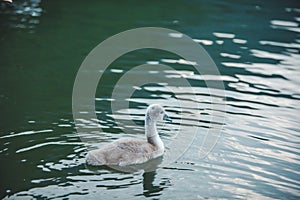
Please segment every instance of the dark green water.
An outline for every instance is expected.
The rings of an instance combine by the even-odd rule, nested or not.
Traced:
[[[300,7],[298,1],[158,1],[150,2],[132,1],[126,2],[98,1],[33,1],[15,1],[13,8],[3,8],[0,12],[0,132],[0,197],[7,199],[145,199],[203,199],[207,198],[242,199],[299,199],[300,195],[300,103],[300,54]],[[226,91],[226,99],[221,100],[227,104],[225,124],[221,136],[212,152],[204,159],[200,159],[193,150],[199,145],[199,141],[192,144],[191,148],[178,161],[167,168],[159,168],[154,172],[123,173],[107,168],[87,168],[85,164],[86,146],[75,131],[72,114],[72,90],[77,71],[85,58],[94,47],[109,37],[122,31],[147,26],[170,28],[186,34],[202,44],[218,66]],[[116,80],[132,67],[152,61],[168,65],[182,72],[181,76],[187,77],[198,94],[198,100],[192,99],[190,89],[174,89],[171,95],[165,88],[149,84],[136,92],[130,102],[132,115],[136,121],[136,136],[143,138],[143,115],[146,105],[157,102],[163,105],[174,119],[174,124],[165,124],[162,130],[162,139],[166,142],[177,139],[170,133],[179,129],[189,134],[195,122],[206,133],[212,122],[210,116],[211,98],[218,98],[218,93],[212,97],[207,94],[205,84],[192,71],[191,66],[177,62],[180,58],[166,52],[154,51],[138,51],[121,57],[110,67],[123,70],[111,70],[101,82],[101,90],[97,91],[96,106],[104,133],[108,135],[107,141],[112,141],[124,135],[110,114],[110,93]],[[165,72],[158,75],[166,79],[176,79],[175,74]],[[172,106],[176,101],[181,101],[183,108]],[[120,118],[128,119],[126,114]],[[141,72],[141,76],[148,74]]]

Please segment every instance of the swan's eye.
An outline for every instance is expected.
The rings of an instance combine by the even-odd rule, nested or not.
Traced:
[[[160,114],[163,114],[163,111],[161,111]]]

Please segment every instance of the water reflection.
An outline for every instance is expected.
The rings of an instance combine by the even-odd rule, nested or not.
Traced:
[[[44,12],[40,4],[41,4],[41,0],[30,0],[28,1],[15,1],[8,7],[2,8],[0,11],[0,16],[4,19],[0,20],[4,22],[1,22],[1,25],[6,25],[12,28],[23,29],[28,29],[32,34],[34,31],[35,26],[40,23],[40,19],[39,18],[42,14]]]
[[[151,171],[153,172],[145,172],[143,175],[143,196],[148,197],[159,196],[164,189],[165,188],[169,186],[170,186],[169,179],[165,179],[160,182],[159,184],[155,184],[155,179],[157,172],[155,171]]]
[[[176,1],[172,3],[161,1],[161,7],[149,2],[144,5],[134,4],[129,11],[125,4],[118,6],[109,1],[105,2],[95,1],[72,4],[66,1],[39,1],[15,1],[15,8],[0,11],[1,28],[13,27],[9,40],[3,39],[0,46],[3,55],[0,60],[1,68],[0,100],[2,119],[0,124],[1,198],[10,199],[138,199],[142,198],[181,199],[214,198],[235,199],[266,199],[270,198],[299,199],[300,184],[299,137],[300,96],[299,87],[300,70],[299,7],[296,2],[288,1],[277,2],[265,1],[254,2],[222,1],[189,1],[183,5]],[[135,87],[137,95],[130,99],[131,110],[136,114],[130,116],[121,110],[116,117],[124,120],[124,125],[129,117],[135,121],[136,125],[129,128],[134,131],[131,136],[144,138],[142,125],[145,104],[161,102],[174,119],[174,123],[160,126],[163,140],[167,145],[174,140],[178,131],[182,131],[188,136],[197,126],[201,131],[191,147],[178,162],[145,174],[140,167],[127,174],[110,168],[85,168],[86,147],[76,135],[70,108],[70,93],[77,68],[91,48],[109,36],[137,26],[170,26],[193,37],[194,41],[204,45],[218,65],[222,76],[196,75],[189,67],[190,61],[174,57],[137,54],[120,61],[120,66],[113,66],[106,74],[109,78],[101,86],[107,90],[111,88],[110,78],[123,74],[138,62],[154,64],[164,63],[179,68],[181,72],[151,70],[148,74],[144,71],[137,72],[145,76],[155,75],[176,81],[181,78],[188,79],[197,95],[193,97],[188,87],[172,86],[175,95],[170,92],[165,84]],[[99,119],[82,121],[81,126],[92,127],[98,123],[103,130],[91,129],[89,133],[80,137],[88,137],[96,143],[99,135],[105,136],[101,142],[109,142],[128,135],[122,134],[120,128],[110,113],[109,104],[116,99],[105,96],[100,96],[95,99]],[[211,123],[223,123],[219,120],[212,121],[211,116],[221,110],[211,111],[212,97],[227,103],[225,127],[220,141],[204,160],[195,155]],[[226,86],[226,99],[221,99],[216,90],[209,88],[203,83],[207,80],[223,81]],[[44,32],[28,37],[27,30],[34,30],[40,19],[43,14]],[[44,44],[44,48],[37,48],[37,44]],[[52,44],[56,44],[55,48],[49,49]],[[172,102],[181,101],[181,105]]]
[[[300,32],[299,23],[293,21],[277,20],[271,20],[271,27],[275,29],[280,29],[292,31],[300,33],[298,32]]]
[[[130,180],[129,184],[128,182],[110,185],[106,184],[97,184],[96,188],[97,187],[101,188],[103,187],[109,189],[126,188],[136,184],[140,184],[141,180],[134,181],[132,180],[133,176],[129,174],[135,174],[142,175],[143,192],[135,195],[136,196],[141,196],[150,197],[157,196],[161,195],[163,190],[168,187],[171,186],[169,178],[164,178],[157,184],[158,180],[155,180],[157,175],[157,171],[161,171],[158,167],[162,161],[162,157],[159,158],[152,160],[146,163],[137,165],[127,166],[119,167],[121,166],[101,166],[95,167],[91,166],[87,166],[87,168],[95,173],[100,178],[107,173],[102,173],[108,170],[111,173],[119,174],[114,178],[101,178],[102,182],[106,180],[118,180],[116,181],[125,180]],[[120,173],[125,175],[125,177],[120,177]],[[145,171],[141,174],[137,172]]]
[[[163,157],[160,157],[149,161],[145,163],[135,165],[123,166],[119,166],[115,165],[111,166],[98,166],[100,167],[87,166],[88,168],[92,170],[105,169],[112,169],[113,171],[122,172],[132,173],[142,171],[149,172],[156,171],[157,168],[158,170],[160,163],[161,165]]]

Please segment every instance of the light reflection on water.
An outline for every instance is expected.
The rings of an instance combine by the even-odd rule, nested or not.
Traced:
[[[132,57],[145,63],[167,64],[181,70],[173,71],[163,71],[139,72],[141,76],[155,75],[174,80],[184,78],[190,81],[196,94],[197,99],[189,88],[181,87],[167,87],[163,84],[138,87],[134,97],[129,100],[132,108],[128,110],[120,110],[117,114],[111,115],[108,105],[115,100],[105,96],[96,96],[97,113],[99,117],[99,125],[104,132],[100,133],[97,129],[90,129],[92,134],[80,135],[98,141],[101,134],[101,142],[107,142],[129,135],[122,132],[125,127],[133,130],[130,136],[143,138],[143,115],[147,104],[160,102],[175,121],[171,124],[159,124],[162,138],[167,145],[175,139],[179,130],[191,135],[194,127],[200,127],[202,131],[192,143],[190,149],[175,163],[167,167],[162,167],[153,172],[144,173],[140,171],[125,173],[106,167],[93,168],[85,166],[86,147],[75,133],[74,124],[69,107],[62,109],[52,102],[54,94],[49,90],[46,103],[55,105],[49,110],[40,114],[29,112],[26,123],[20,126],[13,124],[8,127],[1,125],[0,148],[1,162],[10,164],[2,170],[1,179],[8,181],[1,184],[1,196],[12,199],[48,198],[105,199],[111,198],[134,199],[145,197],[149,198],[184,199],[223,198],[227,199],[238,198],[260,199],[265,198],[283,198],[296,199],[300,197],[299,147],[300,143],[299,134],[300,99],[299,82],[300,72],[299,8],[290,6],[275,8],[269,2],[259,6],[228,3],[213,3],[205,2],[202,6],[206,5],[211,12],[206,19],[216,25],[212,28],[207,24],[200,32],[210,32],[205,35],[199,35],[197,31],[201,25],[192,23],[184,17],[198,18],[198,12],[190,12],[169,22],[183,32],[194,37],[194,41],[204,46],[209,52],[219,67],[222,75],[219,77],[195,74],[189,67],[191,63],[180,58],[163,57],[151,60],[136,55]],[[212,97],[227,104],[225,125],[222,135],[214,149],[205,159],[201,159],[196,155],[208,129],[212,123],[223,123],[219,121],[212,121],[211,114],[221,115],[220,110],[212,110]],[[30,1],[22,4],[17,2],[14,12],[11,16],[13,26],[34,31],[39,25],[40,16],[45,9],[40,7],[41,1]],[[221,7],[226,7],[247,12],[259,13],[256,20],[251,21],[234,21],[230,18],[245,17],[233,13],[224,15],[222,20],[214,13]],[[204,81],[218,81],[222,80],[226,87],[226,99],[220,99],[217,90],[205,87]],[[120,66],[112,68],[106,75],[110,77],[121,76],[126,72],[126,65],[137,63],[129,59],[120,62]],[[89,127],[97,123],[97,121],[82,121],[82,126]],[[153,24],[151,20],[133,19],[144,25]],[[127,119],[134,119],[136,126],[126,126]],[[269,17],[271,8],[282,15]],[[104,82],[103,88],[111,88],[111,82]],[[11,168],[15,175],[11,177],[3,173],[11,173]],[[62,77],[72,84],[73,78]],[[40,81],[44,88],[48,87],[47,83]],[[82,27],[87,28],[91,25],[87,22]],[[63,100],[70,104],[72,100],[68,98]],[[122,120],[122,123],[116,123],[114,118]],[[5,92],[0,103],[4,103]],[[227,27],[224,21],[231,21]],[[168,24],[162,20],[161,26]],[[53,79],[44,77],[48,82]],[[5,76],[8,71],[1,71]],[[95,43],[99,42],[95,35]],[[265,20],[260,23],[260,17]]]
[[[4,20],[8,20],[8,22],[2,21],[1,22],[5,24],[7,24],[13,28],[20,29],[25,29],[29,30],[30,34],[34,32],[34,28],[40,23],[40,18],[38,18],[42,15],[43,11],[43,10],[40,5],[41,1],[42,0],[32,0],[28,1],[21,1],[23,2],[18,1],[14,1],[10,6],[5,8],[2,12],[4,15],[8,15],[8,18]]]

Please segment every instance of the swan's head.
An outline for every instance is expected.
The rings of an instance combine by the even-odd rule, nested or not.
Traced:
[[[161,121],[163,120],[172,121],[170,117],[166,114],[164,108],[161,106],[157,104],[153,104],[151,105],[147,108],[146,117],[147,118],[148,118],[153,121]]]

